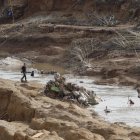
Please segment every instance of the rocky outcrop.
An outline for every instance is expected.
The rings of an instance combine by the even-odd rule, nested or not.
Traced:
[[[49,98],[43,95],[41,91],[43,89],[43,85],[32,83],[18,83],[6,80],[1,79],[0,82],[0,133],[0,140],[42,140],[46,139],[53,140],[108,140],[115,140],[119,139],[128,140],[133,140],[131,139],[139,140],[140,134],[139,136],[140,129],[136,128],[131,128],[123,124],[110,124],[100,119],[96,115],[92,116],[91,112],[78,106],[71,103],[63,102]]]
[[[28,127],[29,126],[23,123],[13,123],[2,121],[0,121],[0,129],[1,133],[0,136],[0,140],[39,140],[37,139],[42,140],[46,139],[55,140],[64,140],[58,136],[56,132],[51,132],[44,130],[33,130]]]

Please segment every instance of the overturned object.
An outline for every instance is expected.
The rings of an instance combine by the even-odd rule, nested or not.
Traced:
[[[80,104],[87,106],[90,105],[94,105],[98,104],[97,97],[96,99],[96,94],[94,94],[94,91],[90,91],[85,89],[86,88],[80,87],[77,85],[70,83],[66,83],[65,78],[58,74],[54,76],[55,80],[56,81],[52,81],[52,80],[47,83],[45,88],[44,92],[46,95],[47,96],[53,98],[62,99],[68,101],[69,101]]]

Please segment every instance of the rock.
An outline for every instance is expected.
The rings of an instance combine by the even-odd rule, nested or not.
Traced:
[[[10,99],[13,92],[12,90],[3,88],[2,86],[0,89],[0,98],[2,99],[0,103],[0,111],[4,111],[3,112],[7,109],[9,102]]]
[[[51,118],[47,118],[44,122],[43,124],[43,128],[50,131],[55,130],[57,132],[59,127],[60,131],[62,131],[63,133],[63,131],[77,128],[79,127],[74,123],[72,122],[65,121],[58,119]]]
[[[118,136],[114,135],[116,136],[111,136],[109,140],[130,140],[132,139],[125,137],[127,136]]]
[[[15,120],[11,122],[4,120],[0,120],[0,140],[46,140],[46,139],[53,140],[113,140],[122,139],[126,140],[133,139],[139,140],[139,136],[140,130],[139,128],[131,128],[125,125],[114,124],[110,124],[107,122],[105,122],[96,116],[92,117],[92,114],[86,109],[80,107],[75,104],[60,101],[55,99],[49,98],[43,95],[39,94],[37,89],[40,89],[40,85],[32,84],[27,83],[28,86],[23,87],[22,85],[8,80],[4,80],[0,79],[0,107],[1,105],[0,115],[4,111],[8,113],[10,120]],[[34,96],[27,97],[32,94],[30,91],[34,92]],[[51,105],[49,108],[44,106]],[[34,115],[31,113],[34,109]],[[34,87],[33,91],[32,90],[33,86]]]
[[[0,140],[13,140],[13,134],[14,132],[9,130],[11,129],[9,128],[8,127],[8,123],[4,122],[5,121],[0,121],[0,133],[1,131],[0,136]]]
[[[66,135],[66,139],[69,140],[83,140],[81,139],[88,140],[105,140],[102,136],[92,133],[89,131],[85,129],[80,128],[76,130],[70,130],[70,133]]]
[[[27,135],[23,132],[21,132],[17,131],[16,133],[15,131],[14,138],[16,140],[25,140],[26,136]]]

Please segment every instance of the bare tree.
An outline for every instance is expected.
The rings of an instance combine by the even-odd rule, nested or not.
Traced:
[[[115,26],[119,23],[115,16],[116,15],[109,14],[111,15],[100,15],[96,12],[90,11],[90,12],[86,14],[87,17],[89,21],[92,25],[105,26]]]
[[[95,46],[94,45],[94,40],[92,39],[85,38],[87,39],[78,39],[74,40],[71,44],[71,54],[83,64],[84,66],[91,67],[89,56],[93,51]]]
[[[129,30],[122,32],[115,32],[117,33],[117,37],[115,38],[114,43],[121,47],[128,49],[133,49],[139,62],[140,62],[140,60],[136,47],[140,46],[140,32],[133,31]]]
[[[140,32],[133,31],[129,30],[121,32],[116,32],[117,36],[114,41],[114,43],[121,47],[126,48],[133,47],[134,48],[139,45],[140,45]]]

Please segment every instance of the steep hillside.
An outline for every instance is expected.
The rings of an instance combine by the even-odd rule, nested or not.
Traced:
[[[0,3],[2,4],[0,4],[2,8],[6,8],[10,6],[11,7],[12,6],[14,12],[14,16],[18,18],[24,15],[24,18],[33,14],[41,12],[49,12],[49,14],[53,12],[59,12],[63,13],[63,16],[70,16],[68,17],[76,16],[77,12],[81,18],[86,18],[88,14],[95,13],[99,15],[100,16],[106,16],[113,15],[119,20],[124,22],[128,22],[128,21],[133,19],[138,20],[138,18],[140,11],[140,2],[135,0],[113,0],[115,1],[108,0],[104,1],[104,0],[61,0],[40,0],[42,1],[34,0],[10,0],[12,1],[5,0],[1,0]]]
[[[34,13],[42,11],[59,11],[63,12],[64,11],[74,14],[77,12],[80,12],[80,14],[87,14],[91,12],[96,12],[99,14],[110,14],[115,15],[118,19],[122,20],[127,19],[134,18],[138,16],[140,12],[140,2],[135,0],[113,0],[115,1],[109,0],[105,0],[107,1],[101,0],[63,0],[42,0],[41,2],[36,0],[29,0],[28,10],[26,10],[30,13]]]

